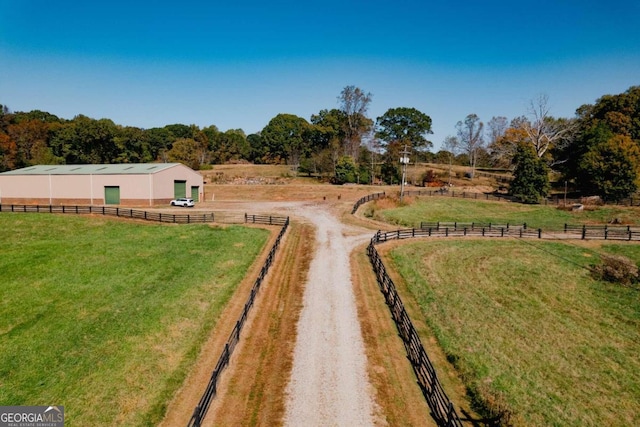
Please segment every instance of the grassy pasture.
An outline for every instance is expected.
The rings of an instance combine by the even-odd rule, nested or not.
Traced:
[[[640,209],[617,206],[603,206],[578,212],[561,210],[554,206],[534,205],[526,205],[517,203],[494,201],[485,201],[436,196],[411,199],[404,206],[400,206],[392,199],[383,199],[369,203],[364,208],[364,214],[373,218],[397,225],[409,227],[419,227],[420,221],[433,222],[479,222],[501,224],[521,224],[526,222],[529,227],[547,229],[561,229],[565,223],[572,224],[586,224],[607,223],[616,218],[625,224],[640,224]]]
[[[166,403],[181,384],[206,337],[214,326],[223,308],[268,240],[269,232],[261,229],[240,227],[219,228],[208,225],[175,226],[121,222],[111,218],[63,216],[43,214],[0,214],[0,368],[0,405],[64,405],[68,426],[105,425],[156,425],[163,415]]]
[[[400,273],[447,356],[460,372],[472,395],[489,407],[508,411],[514,425],[611,426],[640,425],[640,296],[637,291],[594,280],[583,266],[595,263],[602,252],[622,254],[640,262],[640,246],[631,244],[569,243],[511,240],[460,239],[450,240],[414,241],[395,248],[390,253],[391,267]]]

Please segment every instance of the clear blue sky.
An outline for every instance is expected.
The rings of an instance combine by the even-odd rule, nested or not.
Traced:
[[[498,114],[510,118],[525,114],[530,100],[546,93],[554,116],[571,117],[580,105],[593,102],[602,95],[620,93],[640,82],[640,3],[636,0],[542,0],[534,2],[494,1],[357,0],[293,1],[136,1],[0,0],[0,102],[14,111],[42,110],[69,119],[80,113],[98,119],[107,117],[119,124],[147,128],[176,123],[243,129],[247,134],[259,131],[278,113],[292,113],[307,119],[322,109],[337,108],[339,91],[352,84],[374,94],[368,115],[374,119],[393,107],[414,107],[432,117],[435,147],[448,135],[456,135],[455,123],[473,112],[486,122]]]

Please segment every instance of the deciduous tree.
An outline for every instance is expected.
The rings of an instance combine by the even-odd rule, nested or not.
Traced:
[[[484,124],[476,114],[469,114],[464,121],[459,121],[456,126],[458,132],[458,136],[462,149],[468,154],[471,171],[470,173],[472,178],[475,174],[475,170],[477,162],[479,151],[482,147],[484,143],[482,131],[483,131]]]
[[[570,143],[572,134],[575,130],[576,125],[574,120],[560,119],[553,118],[550,114],[550,109],[547,95],[540,95],[537,100],[530,102],[528,114],[530,118],[522,122],[521,127],[527,134],[528,138],[534,149],[538,157],[542,158],[548,150],[552,149],[561,150],[566,145]]]
[[[270,161],[275,162],[279,162],[282,158],[290,165],[297,169],[300,163],[302,156],[308,154],[309,124],[305,119],[291,114],[279,114],[272,119],[262,131],[261,134],[267,148]]]
[[[376,137],[385,142],[398,142],[410,148],[419,149],[428,149],[433,146],[432,142],[428,141],[426,136],[431,133],[432,120],[429,116],[414,108],[401,107],[388,109],[383,115],[377,118],[376,123],[377,130]]]
[[[578,168],[578,185],[583,191],[601,196],[605,201],[618,201],[630,196],[638,189],[640,174],[640,147],[627,135],[615,135],[603,143],[596,144],[583,156]]]
[[[172,147],[167,154],[169,161],[182,163],[197,171],[200,166],[200,155],[199,150],[200,146],[198,142],[191,138],[179,138],[173,143]]]
[[[355,159],[358,154],[359,148],[362,142],[362,138],[366,133],[370,132],[373,126],[373,121],[367,117],[367,113],[369,105],[372,99],[372,94],[364,92],[362,89],[354,86],[346,86],[338,97],[340,109],[346,116],[346,125],[344,131],[344,148],[345,154],[350,156]]]

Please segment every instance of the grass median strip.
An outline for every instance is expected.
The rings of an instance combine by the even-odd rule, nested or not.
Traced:
[[[267,242],[269,231],[238,226],[221,228],[204,225],[173,226],[124,222],[115,219],[34,214],[1,214],[0,219],[0,331],[0,405],[64,404],[68,425],[155,425],[161,419],[166,402],[183,380],[199,349],[229,298]]]
[[[536,242],[542,251],[515,240],[468,239],[412,242],[394,249],[390,256],[393,266],[403,277],[445,352],[461,373],[472,393],[490,407],[508,412],[516,425],[637,425],[640,421],[640,344],[640,301],[636,290],[593,280],[587,271],[579,266],[594,264],[601,252],[619,253],[640,261],[638,247],[631,245],[581,245],[552,242]]]

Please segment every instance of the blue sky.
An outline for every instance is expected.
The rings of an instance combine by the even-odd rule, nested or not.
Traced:
[[[412,0],[380,1],[216,1],[146,2],[114,0],[107,2],[0,0],[0,102],[14,111],[44,110],[69,120],[79,113],[95,118],[109,118],[119,124],[147,128],[176,123],[216,126],[222,130],[241,128],[247,133],[259,131],[278,113],[292,113],[307,119],[322,109],[337,108],[339,91],[351,84],[373,94],[368,116],[374,119],[393,107],[414,107],[433,118],[433,141],[437,148],[447,135],[456,135],[455,123],[473,112],[486,122],[498,114],[510,118],[526,114],[529,101],[545,93],[554,116],[571,117],[580,105],[593,102],[602,95],[620,93],[640,82],[640,1],[565,0],[526,2],[500,1],[460,1],[436,2]]]

